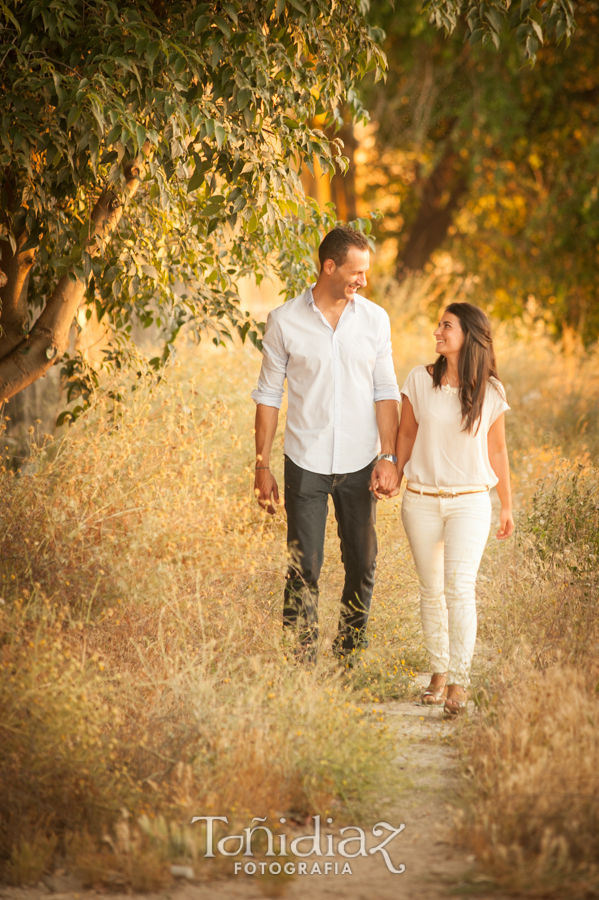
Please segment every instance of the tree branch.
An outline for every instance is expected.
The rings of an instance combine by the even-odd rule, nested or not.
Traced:
[[[83,299],[88,283],[78,278],[73,281],[66,274],[60,280],[29,335],[23,338],[22,332],[19,344],[0,360],[0,402],[8,399],[46,373],[49,368],[61,359],[68,346],[69,334],[73,319]],[[123,212],[123,205],[114,191],[105,191],[100,197],[91,215],[89,244],[92,255],[98,254],[106,245],[117,227]],[[125,193],[129,199],[137,192],[141,178],[140,163],[134,163],[125,170]]]

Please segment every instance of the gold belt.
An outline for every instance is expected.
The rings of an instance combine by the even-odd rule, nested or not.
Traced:
[[[423,490],[419,490],[408,486],[405,489],[411,492],[425,496],[430,496],[444,498],[448,498],[471,494],[480,493],[489,491],[489,487],[483,487],[476,489],[461,491],[452,491],[441,488],[436,492],[432,492]]]

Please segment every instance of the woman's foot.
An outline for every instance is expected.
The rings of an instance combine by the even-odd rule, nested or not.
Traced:
[[[455,718],[465,712],[467,699],[467,692],[461,685],[455,684],[450,684],[447,688],[447,696],[444,703],[444,716],[447,718]]]
[[[431,678],[430,684],[426,689],[421,698],[422,705],[433,706],[439,706],[443,705],[447,694],[447,687],[446,685],[447,673],[434,673]]]

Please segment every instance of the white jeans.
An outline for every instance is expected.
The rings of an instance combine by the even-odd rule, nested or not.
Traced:
[[[476,577],[489,532],[491,519],[491,505],[489,492],[468,494],[451,498],[425,496],[406,491],[402,503],[402,519],[414,559],[420,584],[420,606],[425,645],[430,658],[431,670],[436,673],[448,673],[447,683],[467,687],[476,638],[477,622],[475,591]]]

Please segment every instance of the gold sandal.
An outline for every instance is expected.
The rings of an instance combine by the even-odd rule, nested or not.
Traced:
[[[447,673],[434,673],[431,678],[430,684],[423,693],[421,699],[422,704],[428,706],[439,706],[443,705],[447,694],[447,687],[445,681],[447,677]]]

